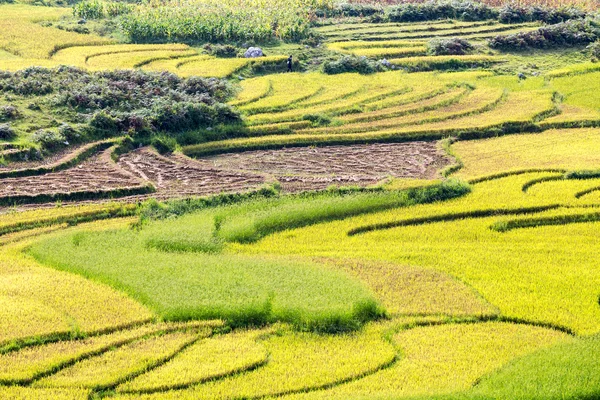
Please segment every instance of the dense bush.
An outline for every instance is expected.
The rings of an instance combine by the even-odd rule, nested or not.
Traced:
[[[428,54],[433,55],[464,55],[469,53],[474,47],[467,40],[460,38],[448,38],[446,39],[434,39],[428,42],[427,49]]]
[[[38,144],[43,148],[52,151],[68,145],[66,138],[56,130],[44,129],[40,129],[33,134],[32,141]]]
[[[86,123],[88,133],[103,137],[129,133],[140,136],[147,136],[154,132],[174,133],[232,123],[239,123],[239,114],[224,102],[230,96],[231,91],[226,81],[216,79],[194,78],[183,79],[171,73],[151,73],[131,70],[121,71],[107,71],[91,73],[73,67],[61,67],[50,69],[36,67],[13,73],[7,72],[0,73],[0,93],[11,93],[31,99],[37,110],[41,110],[40,105],[47,105],[51,113],[57,113],[56,118],[63,117],[62,122]],[[55,143],[80,140],[82,132],[70,125],[64,123],[56,129],[38,131],[33,139],[48,149]],[[5,105],[0,111],[0,115],[14,115],[17,111]],[[70,120],[64,120],[65,115],[72,116]]]
[[[588,46],[588,49],[593,60],[600,60],[600,41],[598,41]]]
[[[15,119],[19,117],[19,112],[17,108],[15,106],[11,105],[2,105],[4,106],[0,106],[0,121],[5,121]]]
[[[232,45],[228,45],[210,44],[210,43],[203,46],[204,51],[209,54],[218,57],[227,58],[236,57],[242,50]]]
[[[497,10],[482,3],[467,1],[429,1],[422,3],[406,3],[391,7],[386,10],[386,15],[390,22],[405,22],[424,21],[442,19],[457,19],[467,21],[478,21],[496,18],[498,14]]]
[[[11,128],[10,124],[0,124],[0,139],[8,139],[12,138],[15,134],[14,130]]]
[[[327,74],[337,74],[349,72],[357,72],[363,74],[368,74],[383,70],[385,69],[381,64],[371,60],[363,56],[360,57],[347,55],[342,57],[335,61],[328,61],[323,64],[323,72]]]
[[[151,143],[154,148],[161,154],[168,154],[172,153],[176,150],[177,144],[175,139],[167,136],[157,136],[152,139]]]
[[[502,49],[548,48],[554,46],[566,46],[587,44],[600,38],[600,23],[592,19],[587,19],[583,20],[571,20],[561,23],[542,27],[534,31],[520,33],[508,35],[499,35],[489,40],[490,47]]]
[[[557,8],[540,6],[536,5],[530,6],[523,6],[513,3],[509,3],[500,9],[498,17],[499,21],[505,23],[517,23],[537,21],[553,24],[564,22],[571,19],[580,19],[585,17],[586,13],[580,9],[572,7],[563,7]]]
[[[381,5],[377,4],[344,3],[332,8],[322,9],[318,9],[315,14],[319,17],[367,17],[384,13],[384,9]]]

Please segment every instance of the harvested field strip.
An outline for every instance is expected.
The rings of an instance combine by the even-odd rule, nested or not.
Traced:
[[[132,174],[120,168],[111,160],[111,148],[94,156],[75,167],[57,172],[53,172],[37,176],[10,178],[1,179],[2,187],[0,191],[0,204],[7,206],[18,204],[45,203],[57,201],[64,201],[96,199],[128,196],[151,193],[155,190],[150,184],[144,183]]]
[[[258,342],[262,335],[267,336],[267,331],[241,331],[226,335],[201,340],[184,350],[173,359],[157,368],[117,387],[116,392],[121,393],[150,393],[183,388],[202,383],[231,376],[263,366],[268,362],[268,353],[264,345]]]
[[[380,332],[375,328],[367,327],[364,333],[349,335],[320,335],[304,333],[281,332],[262,341],[269,352],[269,361],[265,366],[246,373],[197,386],[186,390],[172,391],[150,395],[126,395],[118,398],[127,399],[176,399],[219,398],[223,399],[244,398],[260,398],[327,388],[371,374],[387,366],[396,360],[396,352],[393,346],[382,338]]]
[[[390,367],[374,374],[327,391],[295,396],[290,399],[299,400],[338,398],[379,398],[391,393],[398,397],[431,396],[435,394],[450,393],[468,390],[482,376],[492,372],[514,359],[571,339],[568,335],[549,329],[516,324],[497,322],[470,324],[450,324],[418,327],[401,331],[393,336],[393,340],[403,357]]]
[[[0,355],[0,383],[5,384],[28,384],[43,377],[51,375],[82,360],[99,355],[111,350],[136,341],[142,338],[165,332],[171,332],[186,328],[187,324],[166,324],[148,324],[134,328],[96,336],[85,337],[77,340],[58,341],[37,346],[25,347],[19,350]],[[189,326],[205,327],[218,326],[218,323],[193,323]]]
[[[280,182],[284,191],[317,190],[326,188],[331,185],[352,185],[367,186],[391,177],[434,177],[439,169],[449,161],[434,142],[413,142],[401,144],[383,144],[340,146],[331,146],[319,148],[297,148],[269,151],[236,153],[207,158],[202,160],[219,169],[257,172],[270,174]],[[379,160],[374,165],[372,159]]]
[[[135,341],[104,353],[96,357],[85,359],[52,375],[37,381],[32,386],[37,387],[62,387],[89,388],[97,390],[103,390],[114,387],[147,371],[158,366],[171,359],[183,349],[203,337],[209,336],[211,329],[205,329],[199,333],[189,332],[174,332]]]
[[[24,177],[29,176],[42,175],[47,173],[56,172],[70,168],[99,152],[105,150],[113,145],[114,141],[102,141],[100,142],[90,143],[79,148],[74,152],[59,160],[52,164],[33,168],[28,168],[5,171],[0,171],[0,179],[12,177]]]
[[[223,193],[238,193],[256,189],[267,182],[265,174],[255,173],[248,171],[244,172],[237,170],[228,170],[216,168],[209,163],[193,160],[175,155],[162,156],[146,147],[126,154],[119,158],[118,164],[123,170],[156,187],[156,197],[160,198],[194,196],[202,196]]]

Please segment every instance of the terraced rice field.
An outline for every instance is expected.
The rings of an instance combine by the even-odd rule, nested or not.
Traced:
[[[456,38],[466,39],[477,44],[496,35],[505,35],[537,29],[540,26],[532,23],[522,24],[501,24],[495,21],[469,22],[445,21],[436,21],[427,23],[383,23],[378,25],[357,23],[321,27],[316,30],[327,40],[327,47],[331,50],[346,54],[371,58],[378,60],[386,59],[392,64],[400,68],[410,71],[422,71],[442,69],[471,68],[484,67],[504,62],[507,58],[502,55],[491,55],[482,54],[443,56],[432,56],[427,54],[427,42],[433,39]]]
[[[483,70],[450,73],[389,71],[370,75],[305,73],[269,74],[239,81],[240,91],[228,103],[241,111],[243,121],[236,138],[200,143],[163,156],[147,145],[120,154],[118,137],[70,148],[43,161],[10,163],[0,168],[0,392],[0,399],[433,399],[444,400],[596,398],[600,395],[600,325],[598,249],[599,207],[600,72],[586,63],[524,80]],[[0,68],[31,63],[68,63],[99,70],[112,66],[170,71],[179,74],[225,76],[244,67],[240,58],[220,64],[185,45],[86,44],[55,49],[45,43],[30,55],[0,60]],[[439,22],[428,24],[352,24],[318,28],[340,52],[372,55],[420,57],[420,36],[487,35],[501,28],[496,22]],[[20,150],[19,144],[5,141],[1,151]],[[406,39],[371,39],[402,34]]]

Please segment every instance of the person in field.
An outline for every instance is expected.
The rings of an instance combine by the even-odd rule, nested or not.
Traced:
[[[287,72],[293,72],[293,59],[291,54],[287,60]]]

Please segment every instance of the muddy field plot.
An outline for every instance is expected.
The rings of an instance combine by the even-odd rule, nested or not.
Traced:
[[[449,163],[450,159],[438,147],[437,142],[412,142],[406,143],[294,148],[277,150],[257,151],[220,155],[202,158],[202,161],[209,162],[216,168],[223,169],[253,171],[270,174],[281,183],[283,189],[290,192],[324,189],[331,185],[346,186],[369,186],[390,177],[403,178],[435,178],[438,170]]]
[[[45,194],[57,194],[96,191],[109,191],[113,189],[139,187],[146,184],[134,175],[120,168],[110,159],[110,149],[97,154],[84,162],[72,168],[63,171],[35,176],[25,177],[0,179],[0,197],[17,196],[33,196]]]
[[[219,169],[207,162],[192,160],[186,157],[176,155],[162,156],[147,148],[143,148],[119,157],[118,166],[143,180],[152,183],[156,188],[156,193],[148,196],[162,199],[166,198],[209,195],[213,194],[242,192],[257,188],[267,181],[266,175],[254,172],[242,172]]]

